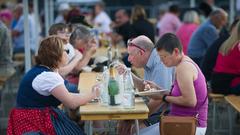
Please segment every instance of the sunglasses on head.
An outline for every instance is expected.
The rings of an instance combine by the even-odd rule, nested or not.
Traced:
[[[133,39],[134,38],[132,38],[128,40],[127,43],[128,46],[133,46],[143,51],[144,53],[145,51],[146,50],[141,47],[131,42]]]

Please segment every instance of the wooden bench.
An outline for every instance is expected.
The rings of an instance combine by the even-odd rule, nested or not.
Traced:
[[[229,128],[230,132],[229,135],[232,135],[233,133],[233,123],[232,118],[233,120],[232,113],[233,112],[232,109],[233,107],[239,114],[240,112],[240,96],[232,95],[227,95],[229,96],[225,96],[225,100],[228,101],[226,102],[230,104],[230,106],[228,106],[229,113],[228,114],[229,124]]]
[[[218,109],[219,105],[223,105],[225,102],[224,97],[226,97],[222,94],[209,93],[208,96],[213,106],[212,117],[212,135],[215,135],[217,133],[221,133],[219,132],[224,133],[222,132],[228,133],[230,129],[221,129],[216,127],[217,123],[219,124],[223,124],[221,122],[223,121],[219,119],[217,119],[217,114],[219,111]]]
[[[25,55],[24,53],[18,53],[13,55],[13,60],[16,61],[24,61]]]
[[[240,96],[232,95],[228,95],[230,96],[225,96],[225,100],[236,110],[240,113]]]
[[[1,84],[5,83],[8,79],[8,77],[2,76],[0,76],[0,84]]]
[[[13,61],[14,69],[15,67],[17,77],[19,77],[21,74],[22,73],[24,72],[24,61]]]

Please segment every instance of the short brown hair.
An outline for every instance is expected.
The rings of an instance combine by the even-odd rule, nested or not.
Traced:
[[[63,41],[60,37],[56,36],[49,36],[41,41],[38,51],[38,55],[36,57],[36,63],[39,65],[43,65],[49,67],[51,69],[55,69],[59,67],[59,64],[61,61],[64,49],[64,45]]]
[[[60,31],[65,30],[67,27],[67,25],[63,23],[58,23],[51,25],[51,27],[50,27],[48,32],[50,36],[51,35],[57,35],[57,32]]]

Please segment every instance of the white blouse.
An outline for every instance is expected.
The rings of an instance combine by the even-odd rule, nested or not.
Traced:
[[[51,95],[51,91],[55,88],[60,85],[64,85],[64,80],[60,75],[59,73],[55,72],[47,72],[45,71],[35,77],[32,83],[32,87],[40,94],[44,96],[48,96]]]

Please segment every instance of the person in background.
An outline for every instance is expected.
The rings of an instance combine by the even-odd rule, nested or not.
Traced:
[[[222,9],[217,9],[211,13],[209,19],[204,23],[200,25],[198,29],[194,32],[190,40],[187,53],[190,58],[201,68],[202,61],[204,56],[206,53],[206,51],[219,36],[219,31],[222,27],[226,25],[227,21],[227,13]]]
[[[105,6],[105,3],[103,2],[98,2],[94,7],[94,12],[95,16],[93,20],[93,25],[98,29],[100,33],[104,33],[107,34],[111,32],[112,31],[110,27],[111,22],[112,22],[110,18],[104,10]]]
[[[60,67],[58,71],[60,75],[64,78],[66,78],[71,72],[75,71],[75,70],[79,72],[82,69],[78,69],[77,66],[80,62],[83,56],[82,55],[78,50],[74,49],[72,45],[69,42],[69,34],[70,36],[67,25],[62,23],[57,23],[52,25],[49,30],[49,35],[56,35],[62,38],[64,42],[64,48],[66,52],[68,57],[67,62],[67,64]],[[67,81],[65,81],[65,85],[68,90],[75,93],[78,93],[77,85],[72,83],[70,83]]]
[[[201,71],[197,64],[192,61],[189,57],[183,54],[182,50],[182,46],[177,36],[171,33],[166,33],[168,34],[163,35],[161,39],[156,43],[156,49],[161,59],[165,66],[170,67],[175,67],[175,80],[173,84],[173,87],[170,93],[165,95],[157,95],[149,96],[154,100],[160,100],[167,103],[170,103],[170,113],[167,115],[174,116],[194,116],[198,115],[198,122],[196,131],[195,135],[205,135],[207,127],[208,102],[207,88],[204,76]],[[140,130],[140,135],[160,135],[159,126],[159,122],[149,127]],[[153,82],[146,81],[146,84],[152,88],[160,88]]]
[[[215,66],[218,54],[219,49],[222,44],[229,38],[230,34],[231,33],[232,33],[236,26],[239,20],[237,17],[237,20],[236,18],[232,24],[231,23],[230,30],[229,29],[230,33],[228,31],[224,26],[220,32],[219,37],[219,38],[213,42],[213,43],[207,50],[203,60],[202,66],[201,68],[204,75],[206,79],[206,81],[210,81],[211,79],[212,74],[214,66]]]
[[[71,8],[70,7],[68,3],[61,3],[58,8],[58,14],[54,22],[57,23],[66,23],[67,21],[69,12]]]
[[[176,34],[180,40],[183,46],[183,50],[184,54],[188,55],[187,54],[187,50],[189,42],[193,33],[198,27],[200,22],[199,17],[196,11],[189,11],[185,12],[183,19],[183,23],[179,28],[176,33]]]
[[[158,15],[157,15],[157,23],[156,23],[156,34],[157,34],[157,36],[159,36],[159,33],[161,28],[161,20],[164,15],[166,13],[166,9],[164,9],[164,7],[160,8],[158,12]],[[163,8],[163,9],[162,9]]]
[[[240,41],[239,43],[240,37],[240,22],[238,22],[236,27],[233,30],[230,36],[221,46],[218,53],[216,64],[214,68],[213,73],[211,79],[211,85],[212,91],[213,93],[230,94],[235,94],[240,95],[240,46]]]
[[[12,11],[8,9],[3,9],[5,10],[1,10],[0,13],[0,20],[9,28],[11,28],[11,23],[13,18],[13,14]]]
[[[166,33],[176,33],[180,26],[181,26],[181,22],[179,18],[178,17],[180,14],[180,10],[178,6],[176,5],[172,5],[169,7],[169,11],[165,13],[161,19],[160,23],[161,27],[159,31],[159,37],[160,37]]]
[[[95,38],[94,40],[94,35],[91,34],[90,29],[82,25],[78,25],[74,30],[71,35],[69,41],[70,44],[73,45],[74,48],[78,50],[82,53],[83,57],[80,61],[76,67],[77,69],[81,69],[86,66],[89,62],[91,58],[95,53],[97,48]],[[73,71],[75,72],[71,72],[67,77],[67,80],[74,84],[78,84],[79,71]]]
[[[132,8],[132,12],[130,21],[136,35],[137,36],[144,35],[148,37],[154,44],[155,41],[155,32],[153,24],[150,23],[147,19],[146,13],[144,8],[142,8],[144,7],[140,5],[136,5]]]
[[[7,129],[7,134],[46,134],[50,135],[61,134],[76,134],[83,135],[84,133],[77,125],[67,117],[65,113],[61,111],[58,107],[61,103],[70,108],[73,109],[85,104],[91,100],[99,96],[99,89],[97,85],[92,88],[92,92],[88,94],[84,94],[69,93],[64,84],[64,80],[58,72],[58,68],[66,64],[67,62],[67,54],[64,48],[64,44],[61,38],[56,36],[51,36],[46,38],[41,41],[36,60],[37,65],[33,67],[30,71],[28,71],[21,81],[17,95],[16,106],[11,112],[9,116],[8,128]]]
[[[111,36],[113,42],[116,43],[121,42],[119,41],[123,40],[127,48],[127,43],[128,39],[130,39],[136,37],[136,34],[131,24],[130,23],[130,19],[128,14],[126,10],[122,9],[119,9],[115,14],[115,22],[113,24],[113,29],[114,29],[116,33],[112,33]],[[127,60],[128,58],[128,54],[124,54],[123,59],[124,64],[128,67],[131,67],[131,63]]]
[[[24,51],[25,46],[24,35],[24,22],[23,9],[23,5],[21,4],[17,4],[14,10],[15,17],[17,21],[15,26],[13,27],[12,32],[13,41],[14,45],[13,54],[19,53],[23,53]],[[35,22],[31,21],[30,13],[28,16],[29,24],[29,43],[32,54],[34,54],[36,47],[34,39],[34,34],[32,33],[36,32],[33,30],[35,29],[33,23]]]
[[[65,44],[64,48],[67,52],[68,58],[68,64],[63,67],[60,67],[59,72],[61,75],[65,77],[66,76],[73,70],[74,70],[76,66],[82,58],[82,54],[72,46],[69,42],[69,37],[71,33],[70,33],[66,24],[61,23],[57,23],[52,25],[49,30],[49,35],[57,35],[64,39],[64,44]],[[75,69],[79,71],[81,69]]]
[[[149,38],[143,35],[142,35],[135,38],[128,42],[128,48],[127,50],[129,54],[128,60],[134,67],[139,68],[144,68],[144,77],[143,79],[136,76],[136,75],[132,74],[133,78],[134,86],[136,88],[140,91],[144,91],[144,82],[145,80],[149,80],[154,82],[160,86],[161,86],[161,89],[170,89],[172,84],[173,79],[174,69],[172,68],[168,68],[164,66],[159,56],[158,55],[153,43]],[[161,100],[151,100],[148,102],[148,106],[150,111],[149,116],[150,116],[148,120],[143,122],[148,126],[152,124],[155,124],[159,119],[154,116],[156,116],[155,113],[159,114],[159,109],[161,105]],[[126,121],[122,121],[120,124],[119,132],[122,134],[128,134],[129,128],[132,128],[131,127]],[[120,74],[121,74],[125,71],[126,67],[123,65],[119,65],[117,69]]]
[[[200,22],[203,23],[206,21],[210,14],[213,10],[212,6],[209,4],[208,3],[206,0],[203,0],[203,1],[199,3],[198,9],[200,18]]]
[[[7,77],[12,76],[15,72],[15,71],[12,59],[12,48],[10,32],[4,23],[0,20],[0,75],[1,77],[5,76]]]
[[[120,42],[118,41],[123,40],[126,46],[127,46],[127,42],[129,38],[130,39],[136,37],[136,35],[133,29],[133,28],[130,23],[130,18],[126,10],[122,9],[119,9],[115,14],[115,22],[113,24],[113,29],[114,29],[116,33],[117,34],[112,36],[112,40],[115,42]]]

